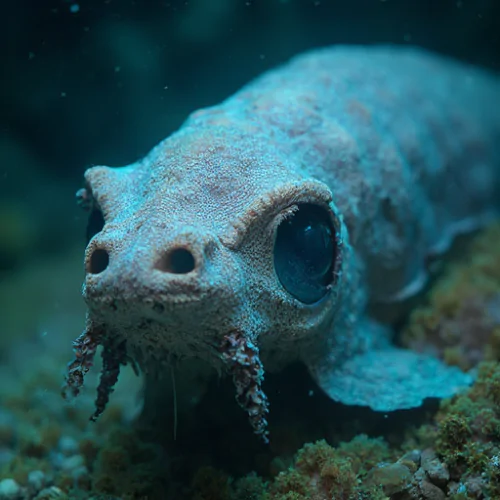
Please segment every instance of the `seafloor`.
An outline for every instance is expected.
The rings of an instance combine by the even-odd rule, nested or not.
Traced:
[[[206,396],[200,401],[193,415],[180,416],[175,441],[172,417],[153,429],[133,422],[140,408],[140,380],[130,371],[124,370],[108,409],[96,424],[90,422],[98,369],[88,380],[86,390],[73,404],[64,403],[60,394],[65,364],[71,357],[71,343],[83,326],[84,306],[79,294],[81,249],[63,259],[39,262],[0,283],[0,301],[5,307],[0,326],[0,499],[173,499],[219,500],[386,499],[500,499],[500,245],[500,225],[495,225],[466,242],[437,269],[433,285],[414,307],[399,336],[399,341],[412,348],[434,352],[451,364],[478,371],[476,384],[463,394],[440,404],[433,400],[418,410],[382,414],[332,403],[315,386],[302,366],[291,366],[280,374],[267,376],[265,384],[271,404],[270,423],[271,443],[266,447],[251,433],[244,414],[237,407],[230,382],[214,379]]]

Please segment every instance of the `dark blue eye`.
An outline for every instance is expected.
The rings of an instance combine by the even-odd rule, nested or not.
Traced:
[[[328,285],[333,281],[333,270],[337,251],[335,233],[332,223],[327,210],[319,206],[311,204],[301,204],[293,215],[282,222],[277,230],[274,252],[274,264],[276,273],[284,289],[301,302],[308,304],[316,302],[326,295]]]

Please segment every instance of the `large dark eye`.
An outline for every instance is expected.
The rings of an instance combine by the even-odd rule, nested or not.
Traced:
[[[316,302],[326,295],[328,285],[333,281],[333,271],[336,255],[336,245],[335,230],[326,209],[312,204],[301,204],[293,215],[278,226],[274,250],[274,264],[276,273],[284,289],[301,302],[308,304]]]
[[[101,211],[97,208],[93,208],[89,216],[86,231],[86,235],[87,243],[98,233],[103,229],[104,225],[104,218]]]

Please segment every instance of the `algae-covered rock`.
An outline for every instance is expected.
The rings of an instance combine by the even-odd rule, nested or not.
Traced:
[[[461,253],[445,262],[442,272],[430,289],[422,304],[411,312],[408,323],[402,332],[401,339],[404,345],[420,351],[432,352],[443,359],[448,363],[468,370],[484,360],[500,360],[500,224],[494,224],[471,240],[458,242]]]
[[[478,372],[478,379],[472,388],[464,394],[443,403],[440,411],[436,417],[438,431],[437,435],[436,450],[449,467],[451,480],[464,484],[477,476],[481,476],[481,488],[485,494],[489,494],[493,498],[500,495],[500,469],[499,465],[500,449],[500,401],[498,397],[500,393],[500,364],[492,362],[480,364]],[[474,483],[477,490],[477,478]]]
[[[409,469],[403,464],[397,462],[393,464],[382,464],[372,469],[366,478],[366,482],[376,487],[379,486],[386,495],[393,495],[408,490],[411,484],[413,477],[413,475]]]

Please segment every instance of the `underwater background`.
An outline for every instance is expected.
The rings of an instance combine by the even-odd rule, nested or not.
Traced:
[[[272,401],[271,445],[265,446],[254,436],[235,400],[230,380],[214,380],[192,416],[182,418],[174,441],[172,421],[155,430],[132,425],[140,407],[140,378],[124,369],[108,409],[96,424],[89,423],[98,371],[88,374],[88,388],[74,404],[65,404],[60,395],[66,362],[71,358],[71,342],[83,329],[86,308],[81,297],[86,216],[75,204],[75,193],[82,185],[82,173],[95,163],[117,166],[132,163],[179,126],[192,110],[220,102],[256,76],[306,49],[335,44],[413,44],[500,72],[500,2],[493,0],[341,0],[211,0],[169,1],[93,0],[71,1],[26,0],[2,4],[0,111],[0,499],[195,499],[199,500],[406,499],[500,499],[500,224],[481,232],[448,259],[430,292],[418,302],[402,328],[401,342],[414,348],[431,344],[442,359],[464,369],[479,367],[478,381],[468,392],[449,401],[430,403],[417,410],[382,414],[336,404],[321,393],[302,366],[289,366],[284,372],[266,377],[266,391]]]

